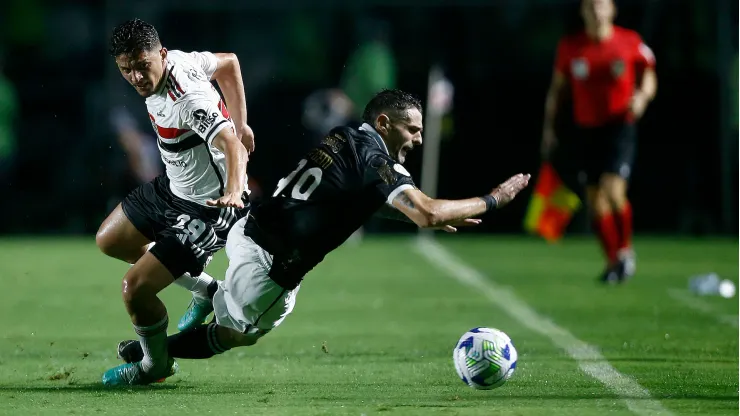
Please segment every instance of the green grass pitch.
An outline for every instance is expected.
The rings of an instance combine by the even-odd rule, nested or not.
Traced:
[[[236,350],[207,361],[180,360],[181,373],[163,383],[150,388],[108,389],[99,384],[102,372],[116,363],[116,342],[134,335],[120,298],[120,281],[128,266],[104,256],[97,251],[93,239],[0,239],[0,329],[0,414],[79,415],[83,414],[158,415],[174,414],[385,415],[571,415],[632,414],[624,399],[580,370],[578,363],[546,337],[523,326],[481,294],[451,278],[415,252],[410,238],[369,238],[360,245],[348,245],[329,255],[305,280],[292,316],[253,347]],[[672,414],[738,415],[738,299],[691,296],[686,289],[689,275],[713,271],[738,283],[738,240],[637,238],[638,276],[626,286],[602,287],[594,282],[603,262],[593,239],[570,238],[555,246],[527,237],[469,237],[462,235],[439,238],[450,251],[499,285],[510,288],[533,309],[579,339],[598,348],[613,368],[640,384]],[[498,328],[510,334],[519,353],[518,369],[508,384],[494,391],[473,391],[456,378],[450,351],[463,332],[478,325]],[[162,294],[170,313],[170,333],[190,298],[180,287],[170,287]],[[207,271],[222,278],[227,261],[221,252]]]

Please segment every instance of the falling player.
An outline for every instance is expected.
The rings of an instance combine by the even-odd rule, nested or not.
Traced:
[[[587,198],[593,217],[593,226],[600,239],[608,264],[600,280],[607,282],[623,281],[635,273],[635,254],[632,248],[632,209],[627,196],[627,187],[632,171],[636,146],[635,122],[639,120],[656,93],[657,83],[654,55],[637,33],[613,24],[616,11],[613,0],[581,0],[581,13],[585,23],[585,31],[563,38],[558,47],[553,79],[547,96],[542,145],[543,156],[547,158],[557,143],[554,131],[554,122],[561,98],[569,83],[572,94],[575,118],[582,152],[582,167],[587,176]]]
[[[154,27],[136,18],[113,29],[110,51],[122,75],[146,101],[150,119],[158,138],[158,145],[167,173],[134,190],[114,210],[102,224],[96,237],[97,245],[105,254],[133,264],[123,278],[122,293],[125,305],[146,354],[137,372],[130,375],[141,381],[163,378],[174,372],[174,361],[167,354],[167,310],[156,294],[174,281],[194,292],[194,300],[185,319],[203,320],[211,310],[202,315],[199,305],[210,305],[209,291],[215,292],[217,286],[212,278],[203,272],[213,254],[224,246],[229,230],[247,211],[246,165],[249,151],[254,148],[252,131],[246,123],[246,105],[238,61],[233,54],[189,53],[164,48]],[[232,116],[211,82],[212,78],[218,82],[232,111]],[[156,243],[147,251],[151,241]]]
[[[279,182],[273,197],[267,199],[246,218],[241,219],[230,231],[226,245],[229,267],[213,298],[215,322],[169,336],[168,347],[171,357],[203,359],[239,346],[253,345],[261,337],[279,325],[293,309],[296,296],[305,275],[341,244],[373,214],[415,223],[420,227],[443,228],[453,232],[456,226],[478,224],[476,217],[510,202],[528,183],[529,175],[516,175],[483,196],[460,200],[431,199],[419,190],[402,164],[408,151],[422,144],[422,117],[420,101],[407,93],[397,90],[385,90],[376,95],[366,106],[363,117],[365,123],[358,129],[339,127],[334,129],[299,162],[295,170]],[[121,375],[108,380],[113,384],[140,384],[144,379],[127,377],[131,370],[140,367],[143,354],[139,341],[124,341],[119,344],[119,356],[128,362],[105,373]]]

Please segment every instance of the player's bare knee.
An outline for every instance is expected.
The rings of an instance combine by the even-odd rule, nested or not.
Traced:
[[[136,250],[125,246],[116,235],[109,230],[105,229],[101,226],[101,228],[96,235],[96,244],[102,253],[108,256],[131,263],[135,263],[141,255],[136,252],[143,250],[142,249]]]
[[[588,196],[589,204],[591,208],[592,214],[598,216],[605,215],[611,211],[611,206],[609,200],[606,195],[601,188],[597,188],[592,190],[588,192]]]
[[[96,235],[96,244],[100,251],[105,254],[111,257],[116,257],[117,252],[116,248],[115,239],[111,237],[102,224]]]
[[[149,295],[153,295],[151,286],[147,282],[146,276],[138,272],[134,269],[130,269],[128,273],[124,276],[122,283],[122,295],[125,303],[133,303],[140,299]]]
[[[626,192],[626,181],[622,178],[615,175],[607,175],[601,179],[600,188],[599,186],[600,191],[605,197],[610,206],[617,209],[621,208],[625,203],[627,199]]]

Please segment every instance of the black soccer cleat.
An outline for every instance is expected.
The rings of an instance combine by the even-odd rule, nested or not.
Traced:
[[[117,357],[127,363],[134,363],[143,360],[144,354],[139,341],[131,340],[126,340],[119,342],[117,349]]]
[[[621,281],[621,277],[618,269],[618,265],[616,266],[609,266],[602,274],[599,278],[599,282],[606,284],[616,284]]]

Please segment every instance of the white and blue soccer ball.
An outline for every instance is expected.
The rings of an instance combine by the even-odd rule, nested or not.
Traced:
[[[459,340],[453,351],[453,360],[457,373],[463,382],[475,389],[488,390],[502,386],[514,373],[517,363],[517,352],[509,336],[499,330],[491,328],[479,327],[466,332]]]

